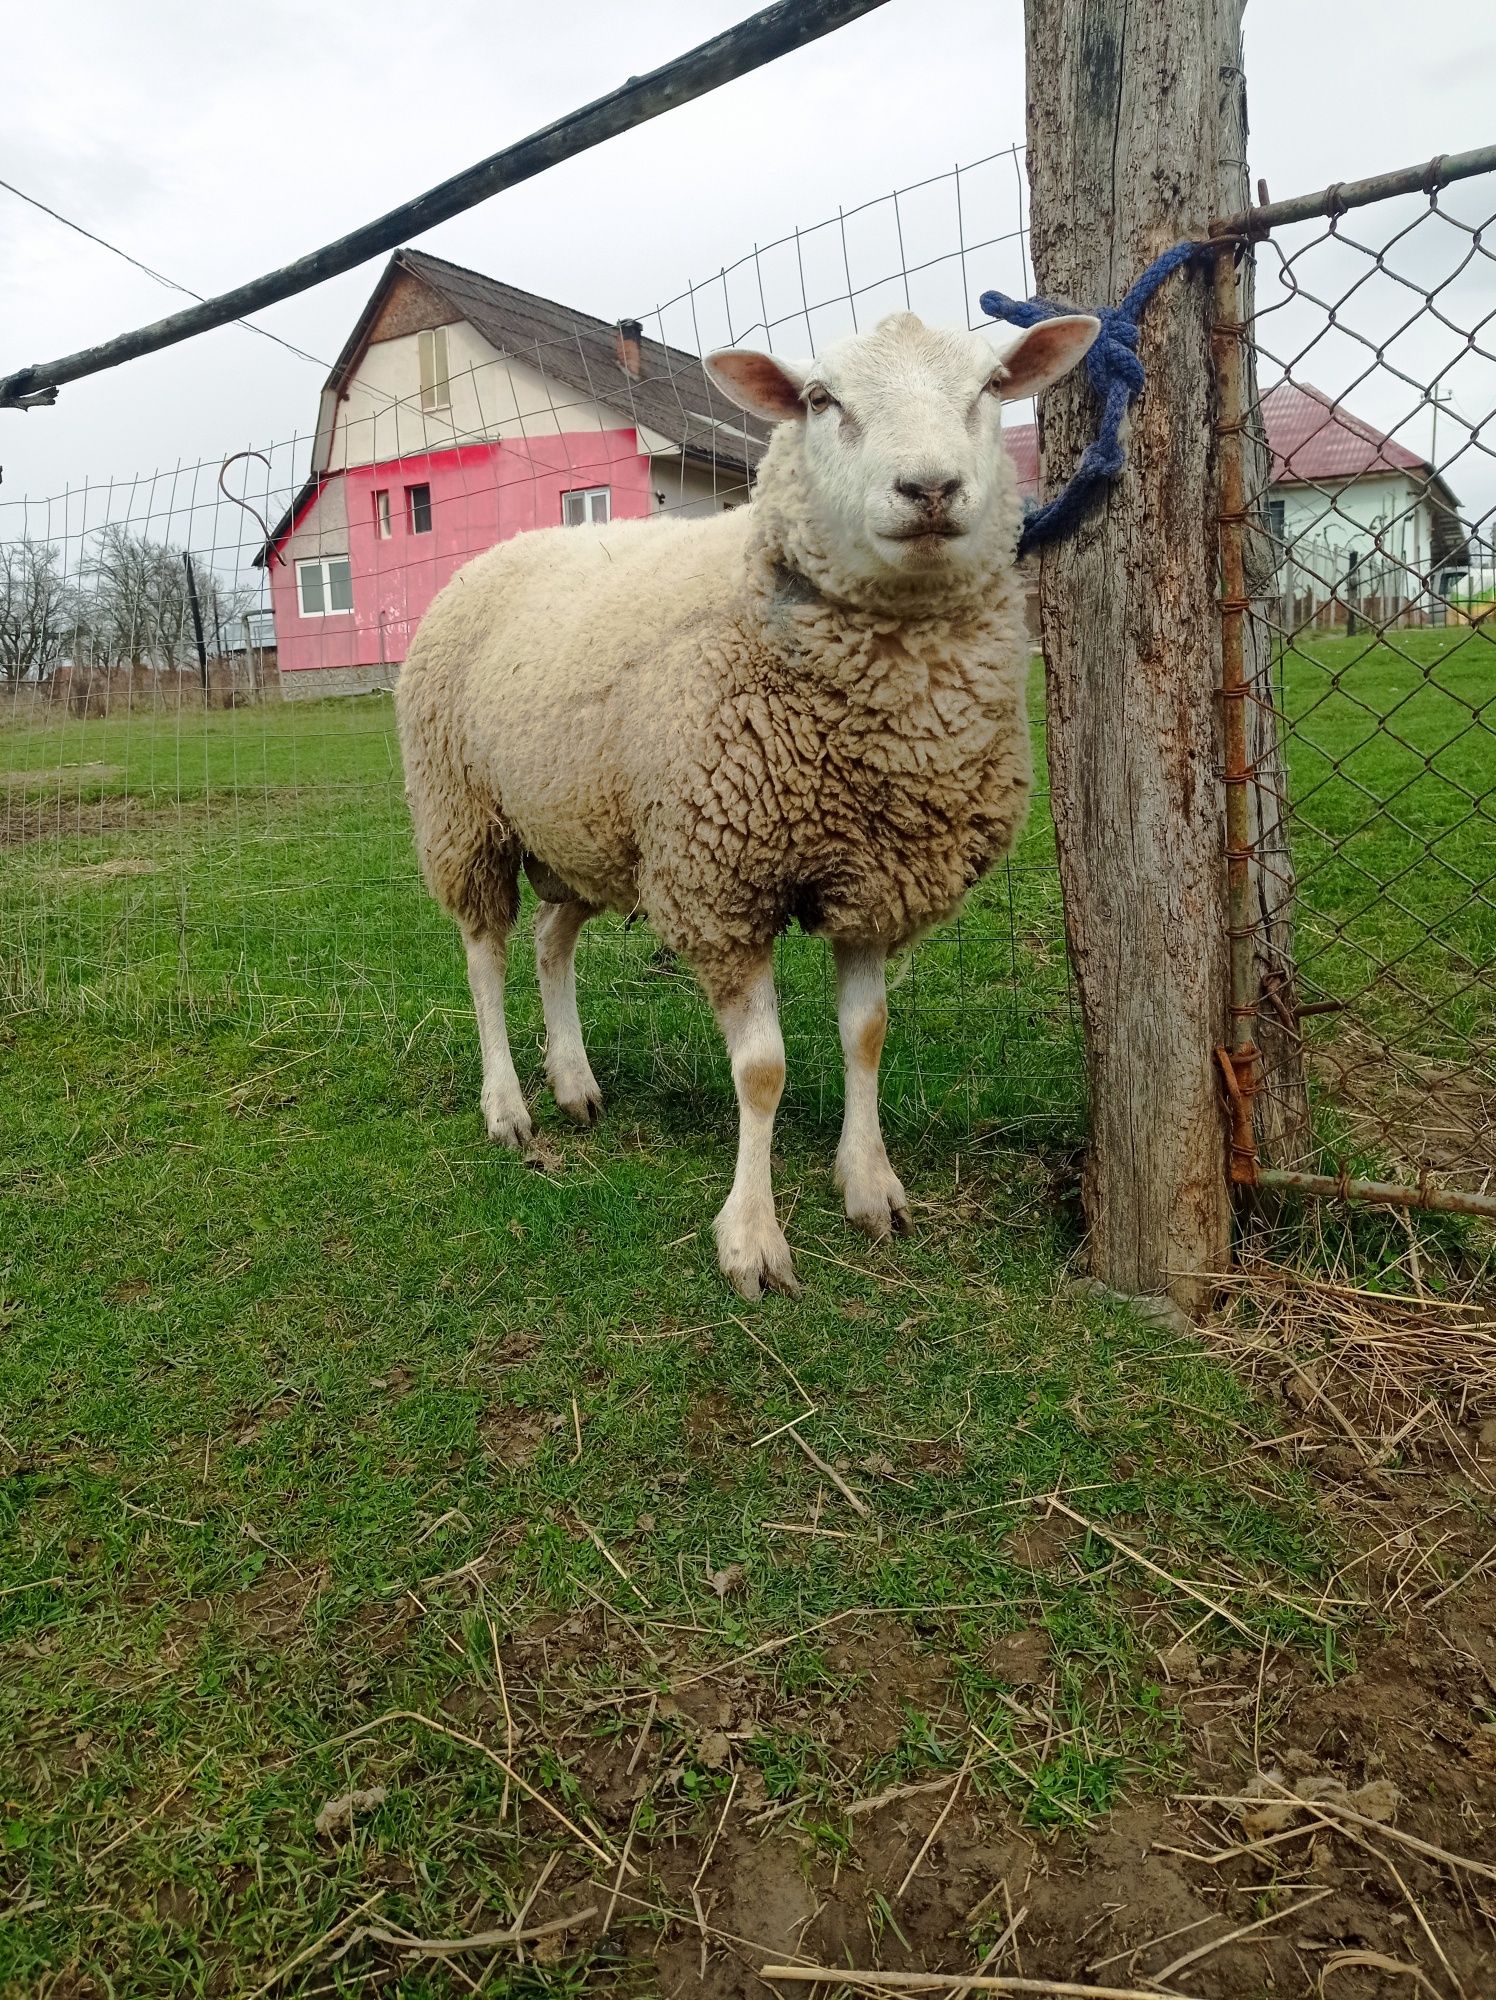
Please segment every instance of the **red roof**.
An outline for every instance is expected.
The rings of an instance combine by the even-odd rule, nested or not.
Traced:
[[[1430,477],[1427,461],[1339,406],[1317,389],[1284,380],[1275,385],[1260,401],[1272,463],[1271,480],[1274,485],[1315,483],[1337,486],[1361,477],[1406,470]],[[1038,496],[1037,438],[1033,424],[1005,428],[1004,439],[1017,470],[1020,490],[1025,499]]]
[[[1262,397],[1261,408],[1273,462],[1271,477],[1274,483],[1338,483],[1361,477],[1400,471],[1416,471],[1428,477],[1431,469],[1423,458],[1340,407],[1316,388],[1283,380]]]

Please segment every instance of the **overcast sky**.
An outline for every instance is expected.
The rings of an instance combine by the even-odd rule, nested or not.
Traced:
[[[210,295],[314,247],[749,13],[752,0],[577,0],[555,7],[463,0],[412,8],[408,0],[135,0],[49,0],[42,47],[24,61],[24,89],[10,93],[0,148],[2,177],[197,291]],[[759,243],[1023,138],[1022,10],[1017,0],[896,0],[850,28],[490,202],[419,240],[430,250],[611,319],[669,298]],[[1490,10],[1448,0],[1250,0],[1247,17],[1252,169],[1280,196],[1492,141],[1496,32]],[[305,431],[313,421],[322,370],[263,339],[229,328],[65,389],[55,409],[0,414],[1,501],[47,493]],[[183,301],[0,188],[0,371],[73,350],[170,311]],[[263,325],[321,358],[337,353],[379,270],[373,263],[261,315]],[[996,261],[971,289],[1013,275]]]

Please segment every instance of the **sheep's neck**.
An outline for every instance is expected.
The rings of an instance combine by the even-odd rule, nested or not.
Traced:
[[[768,676],[787,690],[836,689],[839,699],[883,711],[930,699],[940,688],[960,687],[968,696],[988,692],[987,674],[993,659],[1002,653],[1001,630],[1007,611],[1007,595],[999,587],[980,600],[966,599],[952,607],[899,614],[844,605],[826,596],[813,580],[776,559],[757,568],[754,578],[759,613],[771,641],[763,660],[773,663]]]

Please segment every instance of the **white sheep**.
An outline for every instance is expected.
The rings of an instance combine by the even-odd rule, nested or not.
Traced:
[[[877,1103],[887,955],[953,912],[971,885],[1009,849],[1025,813],[1031,773],[1024,686],[1029,653],[1014,555],[1020,512],[1014,471],[1000,440],[1002,400],[1032,395],[1076,365],[1098,332],[1090,317],[1054,317],[1026,332],[999,361],[983,339],[898,314],[806,364],[726,350],[705,363],[714,381],[746,411],[777,421],[750,506],[705,520],[628,522],[521,534],[463,567],[429,608],[399,680],[396,703],[409,800],[426,884],[462,928],[483,1056],[482,1110],[494,1141],[523,1147],[532,1125],[506,1037],[503,978],[522,865],[543,903],[535,928],[548,1077],[560,1108],[583,1123],[602,1108],[577,1017],[573,954],[582,924],[601,909],[640,914],[697,972],[727,1042],[741,1120],[736,1175],[715,1227],[722,1270],[743,1295],[798,1288],[771,1190],[770,1139],[786,1073],[772,972],[772,941],[792,918],[833,944],[847,1091],[836,1169],[849,1218],[877,1238],[908,1229],[907,1197],[886,1156]]]

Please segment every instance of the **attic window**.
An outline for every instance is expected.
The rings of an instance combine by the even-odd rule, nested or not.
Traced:
[[[420,330],[418,337],[421,403],[422,411],[446,410],[450,407],[447,328]]]

